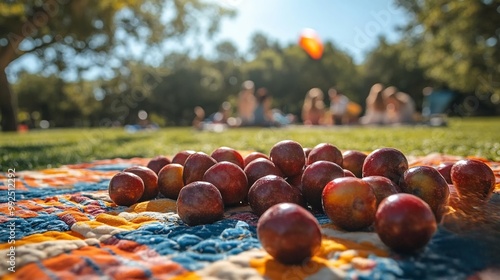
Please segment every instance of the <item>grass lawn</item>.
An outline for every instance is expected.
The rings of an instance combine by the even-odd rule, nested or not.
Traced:
[[[473,155],[500,161],[500,117],[492,118],[459,118],[451,119],[448,127],[436,128],[422,126],[400,127],[308,127],[296,126],[284,128],[244,128],[230,129],[220,133],[194,131],[191,127],[173,128],[166,128],[150,132],[127,133],[123,128],[64,129],[36,130],[26,133],[0,133],[0,166],[3,171],[10,167],[19,170],[55,167],[65,164],[83,162],[99,159],[120,157],[124,158],[135,157],[152,157],[160,154],[171,156],[182,150],[187,149],[210,153],[219,146],[228,146],[239,150],[260,151],[268,154],[270,149],[276,142],[286,139],[294,140],[306,147],[312,147],[319,143],[326,142],[334,144],[342,150],[353,149],[369,151],[382,147],[395,147],[407,155],[424,155],[435,152],[464,156]]]

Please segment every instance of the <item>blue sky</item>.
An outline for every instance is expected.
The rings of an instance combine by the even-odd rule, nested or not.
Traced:
[[[225,19],[222,23],[220,32],[216,39],[228,39],[234,42],[240,50],[247,51],[251,35],[257,31],[261,31],[269,37],[278,40],[283,43],[296,43],[303,28],[313,28],[324,41],[332,41],[341,49],[351,54],[358,63],[362,62],[367,51],[374,47],[378,36],[384,34],[390,42],[397,40],[400,36],[395,30],[395,26],[407,23],[408,17],[404,11],[396,7],[392,0],[261,0],[216,0],[237,10],[238,14],[234,19]]]
[[[212,40],[202,42],[203,53],[210,55],[210,51],[214,49],[215,44],[223,40],[231,40],[242,53],[248,50],[251,36],[258,31],[263,33],[271,39],[276,40],[283,44],[297,43],[302,29],[311,28],[315,30],[323,41],[333,41],[336,46],[351,55],[357,63],[362,63],[367,52],[376,46],[377,37],[384,34],[390,42],[396,41],[399,37],[396,27],[407,22],[408,18],[404,11],[396,7],[392,0],[252,0],[211,0],[237,10],[237,17],[222,20],[219,32]],[[23,68],[31,72],[37,72],[42,70],[42,65],[31,55],[26,55],[10,66],[9,77],[10,82],[16,81],[16,73]],[[177,49],[184,49],[191,44],[187,42],[178,44],[170,42],[164,51],[168,52]],[[129,50],[131,56],[147,51],[147,47],[136,46]],[[101,72],[93,68],[83,77],[93,79]],[[70,73],[66,78],[76,79],[75,73]]]

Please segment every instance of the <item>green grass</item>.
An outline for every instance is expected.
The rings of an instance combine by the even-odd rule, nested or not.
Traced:
[[[137,157],[150,157],[161,154],[170,156],[182,150],[187,149],[210,153],[219,146],[226,146],[241,150],[268,152],[276,142],[286,139],[291,139],[299,142],[305,147],[312,147],[319,143],[326,142],[334,144],[342,150],[353,149],[369,151],[382,147],[395,147],[407,155],[424,155],[435,152],[464,156],[473,155],[500,161],[500,117],[484,118],[451,119],[448,127],[436,128],[422,126],[400,127],[307,127],[296,126],[278,129],[268,128],[246,128],[230,129],[220,133],[194,131],[191,127],[175,128],[167,128],[152,132],[128,133],[121,128],[67,129],[38,130],[27,133],[0,133],[0,165],[3,171],[10,167],[19,170],[55,167],[65,164],[83,162],[99,159],[120,157],[124,158]]]

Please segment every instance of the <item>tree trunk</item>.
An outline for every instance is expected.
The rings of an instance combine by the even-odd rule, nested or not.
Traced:
[[[1,123],[2,131],[17,131],[17,117],[16,111],[17,105],[6,76],[5,68],[3,66],[0,70],[0,103]]]
[[[11,36],[8,45],[4,49],[0,49],[0,110],[1,120],[0,124],[3,131],[17,131],[17,101],[11,90],[6,73],[6,69],[10,63],[16,59],[20,54],[17,52],[20,42],[25,38],[15,34],[23,34],[20,32],[15,33],[10,33]]]

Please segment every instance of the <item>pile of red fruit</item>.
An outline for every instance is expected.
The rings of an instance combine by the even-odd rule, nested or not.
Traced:
[[[428,243],[451,203],[455,203],[454,207],[462,205],[477,205],[489,200],[495,185],[495,175],[488,165],[478,160],[468,159],[436,167],[418,166],[409,168],[407,159],[403,153],[393,148],[381,148],[368,154],[352,150],[342,152],[332,144],[322,143],[312,148],[304,148],[296,141],[284,140],[275,144],[268,155],[258,152],[253,152],[244,157],[234,149],[226,147],[217,148],[211,155],[202,152],[184,151],[177,153],[171,160],[164,156],[153,157],[146,167],[131,167],[115,175],[109,183],[109,197],[118,205],[130,206],[135,203],[156,198],[160,192],[163,197],[177,200],[177,214],[188,226],[210,223],[222,219],[225,207],[248,204],[254,213],[260,216],[257,232],[264,248],[277,259],[285,263],[298,263],[312,256],[322,242],[318,223],[309,211],[324,212],[335,226],[347,231],[370,230],[372,226],[383,242],[395,251],[410,252],[423,248]]]

